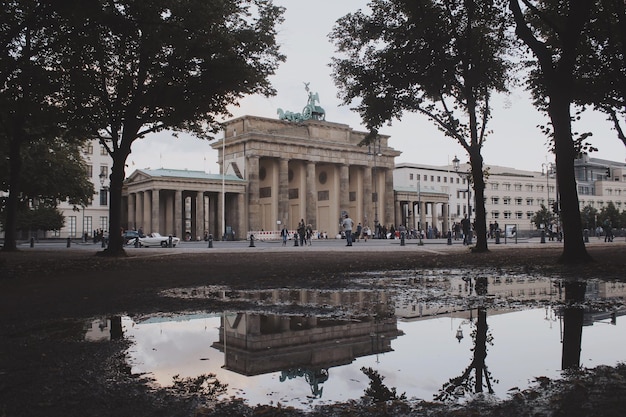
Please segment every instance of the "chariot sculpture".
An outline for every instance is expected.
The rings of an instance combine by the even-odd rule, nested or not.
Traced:
[[[296,113],[289,111],[284,111],[280,108],[276,109],[280,120],[284,120],[292,122],[301,122],[307,120],[325,120],[325,110],[315,103],[319,103],[319,94],[310,92],[309,85],[311,83],[305,83],[305,89],[308,94],[308,99],[307,104],[303,109],[301,113]]]

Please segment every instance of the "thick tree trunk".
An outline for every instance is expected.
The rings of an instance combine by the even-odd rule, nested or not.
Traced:
[[[569,264],[593,261],[585,247],[582,235],[582,227],[574,168],[575,150],[571,132],[570,100],[564,94],[560,92],[552,90],[549,112],[554,130],[554,139],[556,154],[557,183],[560,197],[560,212],[564,241],[563,252],[560,258],[560,262]]]
[[[486,212],[484,201],[484,195],[485,183],[483,173],[483,159],[478,146],[474,147],[470,148],[470,160],[474,190],[474,204],[475,206],[474,221],[476,236],[476,244],[472,251],[475,252],[488,252],[487,235]]]
[[[117,149],[112,156],[113,160],[113,164],[111,169],[109,195],[110,202],[109,211],[109,242],[108,247],[103,251],[98,254],[108,256],[125,256],[126,254],[123,245],[123,240],[121,231],[122,195],[123,182],[125,178],[125,166],[126,160],[130,152],[130,145]]]

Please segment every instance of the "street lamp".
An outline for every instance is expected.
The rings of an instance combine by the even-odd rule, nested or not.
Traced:
[[[374,152],[372,152],[371,145],[372,144],[368,145],[368,155],[373,157],[374,161],[373,180],[374,184],[374,188],[373,193],[375,197],[374,202],[374,211],[375,209],[374,217],[375,237],[379,238],[378,231],[378,200],[379,198],[377,190],[378,175],[377,168],[377,157],[382,156],[380,142],[380,138],[376,138],[374,144]]]
[[[453,161],[453,167],[456,174],[460,177],[466,179],[467,185],[467,219],[470,231],[466,238],[466,242],[468,245],[471,244],[472,239],[471,224],[471,216],[470,193],[470,174],[466,172],[464,173],[460,172],[460,161],[455,154]]]
[[[559,218],[558,220],[559,212],[559,204],[558,181],[556,178],[556,165],[551,162],[542,163],[542,175],[546,175],[547,200],[548,211],[549,210],[550,204],[550,200],[549,181],[550,175],[555,174],[555,202],[553,206],[553,210],[556,218],[557,228],[559,227]],[[550,236],[550,240],[554,239],[551,230]]]

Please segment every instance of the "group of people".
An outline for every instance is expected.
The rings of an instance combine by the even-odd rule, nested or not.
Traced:
[[[305,246],[307,243],[310,247],[312,243],[313,233],[313,229],[311,224],[306,224],[302,218],[296,230],[293,237],[301,246]],[[287,241],[289,238],[289,232],[285,224],[281,232],[282,245],[286,246]]]

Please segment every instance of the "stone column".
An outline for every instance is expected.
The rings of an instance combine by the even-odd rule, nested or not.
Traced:
[[[182,233],[183,219],[183,207],[182,194],[182,190],[176,190],[174,200],[174,234],[181,239],[183,239]]]
[[[135,193],[130,193],[128,197],[128,223],[127,227],[130,229],[135,229],[135,231],[137,227],[136,224],[136,214],[135,212],[136,208],[136,204],[137,194]]]
[[[374,224],[374,215],[372,197],[372,171],[370,166],[364,166],[363,169],[363,198],[364,226],[368,226],[373,232]]]
[[[424,231],[424,223],[426,208],[426,202],[422,199],[419,203],[419,214],[418,218],[419,228],[420,230]]]
[[[385,223],[389,224],[393,222],[394,208],[394,201],[395,199],[393,187],[393,173],[391,169],[384,168],[384,191],[382,204],[384,207],[384,213]]]
[[[151,214],[151,226],[153,232],[161,232],[160,225],[160,218],[159,213],[160,209],[159,190],[157,189],[152,190]]]
[[[289,208],[289,181],[288,174],[289,170],[288,165],[288,159],[284,158],[280,158],[279,162],[278,173],[278,219],[283,223],[281,224],[286,224],[288,220]]]
[[[250,229],[246,223],[246,215],[245,198],[245,194],[237,194],[237,207],[238,223],[237,228],[243,233]],[[244,235],[247,236],[247,233]]]
[[[340,211],[344,211],[349,212],[349,166],[346,164],[342,164],[340,167],[340,171],[339,175],[340,185],[339,193]]]
[[[403,201],[396,201],[398,202],[394,202],[394,220],[392,223],[396,229],[400,226],[399,225],[403,223],[404,208],[405,202]]]
[[[260,194],[259,171],[259,156],[248,156],[247,166],[248,164],[246,171],[248,176],[249,186],[248,194],[249,226],[250,230],[260,230]]]
[[[202,191],[197,191],[195,199],[196,199],[195,220],[194,218],[195,228],[195,236],[196,240],[200,239],[201,240],[204,236],[204,196]]]
[[[137,229],[142,228],[143,231],[146,232],[146,226],[144,223],[144,210],[145,192],[142,191],[137,193],[136,208],[136,213]]]
[[[151,199],[152,191],[144,191],[143,206],[143,227],[145,235],[153,232],[152,228],[151,205]]]
[[[446,201],[442,206],[443,225],[442,236],[445,237],[447,236],[447,233],[449,229],[449,225],[448,218],[449,218],[448,211],[448,207],[449,205]]]
[[[431,223],[433,229],[438,226],[437,217],[437,204],[433,202],[432,204]]]
[[[225,214],[223,208],[223,201],[225,197],[223,193],[217,193],[217,225],[216,230],[214,234],[214,239],[226,240],[225,237],[225,224],[222,220]]]
[[[306,222],[312,225],[313,230],[317,230],[317,203],[316,180],[316,164],[313,162],[307,162],[306,171],[306,200],[305,205],[306,209]]]

